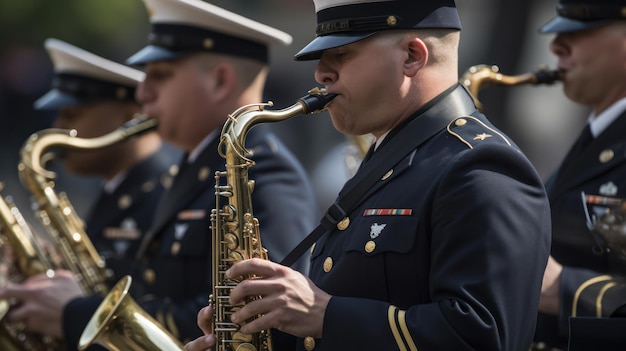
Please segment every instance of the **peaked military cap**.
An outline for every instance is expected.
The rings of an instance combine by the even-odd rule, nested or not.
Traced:
[[[44,45],[51,59],[54,69],[54,76],[51,90],[34,102],[34,108],[40,110],[53,110],[106,99],[125,101],[134,101],[134,95],[137,84],[143,80],[144,76],[143,72],[98,56],[58,39],[50,38],[45,41]]]
[[[454,0],[425,0],[421,1],[411,0],[314,0],[317,18],[316,38],[294,56],[296,60],[308,60],[319,59],[323,50],[346,45],[369,37],[382,30],[421,28],[440,28],[461,29],[461,24]]]
[[[138,52],[127,60],[127,64],[140,65],[150,62],[175,59],[185,55],[205,51],[232,55],[254,59],[264,63],[268,62],[268,48],[273,45],[288,45],[292,42],[292,38],[289,34],[200,0],[143,0],[149,14],[151,25],[151,33],[149,37],[149,45]]]
[[[552,19],[540,28],[539,33],[557,33],[578,31],[602,26],[607,24],[614,20],[622,20],[626,19],[626,0],[559,0],[557,7],[557,16]]]

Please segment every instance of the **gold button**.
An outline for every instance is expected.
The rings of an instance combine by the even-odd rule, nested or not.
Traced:
[[[388,16],[386,21],[389,26],[395,26],[397,23],[397,18],[394,16]]]
[[[599,156],[599,161],[602,163],[606,163],[610,161],[614,158],[614,154],[613,150],[609,149],[602,151]]]
[[[337,223],[337,228],[342,231],[348,228],[349,227],[350,221],[349,217],[345,217],[345,218],[341,220],[341,221]]]
[[[324,262],[323,267],[324,271],[328,273],[332,268],[333,266],[333,261],[331,257],[327,257]]]
[[[152,181],[147,181],[143,183],[141,188],[143,192],[148,193],[155,189],[155,183]]]
[[[463,126],[468,122],[465,119],[461,118],[455,121],[455,125],[458,126]]]
[[[161,177],[161,184],[165,189],[169,189],[171,186],[173,181],[173,177],[167,174],[163,174]]]
[[[172,176],[176,176],[178,174],[179,170],[179,166],[177,165],[171,165],[169,169],[169,174]]]
[[[311,351],[315,349],[315,339],[312,337],[308,336],[306,337],[305,337],[303,342],[304,346],[307,351]]]
[[[316,245],[316,243],[313,243],[313,245],[311,247],[311,253],[312,255],[315,251]]]
[[[130,195],[125,194],[125,195],[120,196],[120,197],[118,200],[118,207],[121,209],[127,209],[132,203],[132,199]]]
[[[180,242],[174,242],[171,247],[171,254],[175,256],[179,253],[181,245]]]
[[[209,167],[205,166],[200,169],[198,175],[198,179],[199,181],[203,181],[207,179],[208,178],[210,174],[210,170]]]
[[[155,272],[151,269],[146,269],[144,272],[143,277],[144,275],[144,281],[147,283],[151,285],[154,284],[155,280],[156,280],[156,276]]]
[[[392,169],[390,170],[382,176],[381,180],[383,180],[383,181],[387,179],[393,174],[394,170]]]
[[[376,243],[373,241],[368,241],[365,245],[365,250],[367,253],[371,253],[375,250],[376,246]]]

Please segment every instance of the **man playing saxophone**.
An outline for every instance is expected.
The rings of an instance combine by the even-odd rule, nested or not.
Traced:
[[[624,324],[619,327],[623,331],[615,333],[604,333],[611,325],[624,320],[607,317],[626,317],[626,262],[618,250],[608,250],[597,242],[586,224],[585,205],[581,199],[581,193],[607,197],[626,198],[626,135],[626,11],[626,0],[558,0],[556,16],[540,28],[540,33],[555,33],[549,48],[557,58],[563,84],[563,93],[572,101],[590,107],[587,125],[557,169],[547,181],[546,186],[551,203],[553,229],[552,252],[545,272],[539,308],[539,316],[535,338],[537,350],[564,350],[568,348],[568,336],[589,338],[582,346],[579,339],[569,343],[572,349],[622,350],[626,348],[626,339],[623,335]],[[601,210],[602,206],[590,205],[590,211]]]
[[[210,267],[212,255],[210,221],[211,210],[215,208],[215,172],[224,170],[225,161],[218,153],[219,133],[229,114],[240,106],[261,101],[268,72],[270,47],[290,44],[291,35],[199,0],[145,0],[152,27],[149,45],[130,58],[127,63],[144,67],[147,74],[138,87],[136,96],[145,114],[158,120],[157,132],[167,141],[184,150],[185,157],[171,187],[162,198],[151,228],[140,245],[132,275],[131,295],[135,301],[180,340],[188,340],[202,334],[195,322],[196,312],[206,304],[212,288]],[[254,168],[249,177],[255,181],[253,196],[256,216],[263,225],[263,244],[268,250],[270,259],[279,261],[313,228],[317,208],[309,181],[301,165],[276,136],[265,128],[256,128],[247,138],[247,147],[253,151]],[[87,322],[103,299],[97,295],[72,300],[62,311],[67,342],[76,345]],[[296,268],[306,272],[307,260]]]
[[[549,253],[550,233],[549,203],[538,173],[517,146],[478,111],[469,93],[458,82],[458,53],[461,23],[453,0],[394,0],[388,1],[314,0],[317,13],[317,37],[295,56],[296,60],[319,60],[314,77],[331,94],[337,94],[328,107],[333,124],[341,132],[352,135],[371,133],[377,138],[354,177],[348,181],[314,233],[299,247],[312,250],[311,267],[308,277],[288,267],[265,260],[251,259],[234,264],[225,274],[226,278],[249,277],[233,288],[227,301],[231,306],[248,300],[248,296],[262,297],[246,303],[229,317],[241,333],[253,333],[273,327],[298,337],[297,350],[488,350],[527,351],[532,340],[543,273]],[[208,306],[198,314],[198,323],[207,334],[186,345],[188,351],[225,350],[226,340],[216,340],[211,323],[212,306]]]
[[[152,223],[155,207],[171,180],[170,167],[178,162],[181,152],[162,142],[158,134],[152,131],[101,149],[91,150],[60,149],[60,157],[65,170],[73,174],[101,178],[103,186],[94,193],[97,197],[87,217],[85,230],[94,246],[105,260],[107,267],[113,274],[108,283],[112,285],[120,277],[128,274],[141,239]],[[132,68],[103,58],[63,41],[51,38],[45,41],[45,47],[52,61],[55,75],[51,90],[35,102],[34,107],[38,110],[58,111],[53,126],[64,130],[75,129],[79,138],[90,139],[108,134],[135,117],[141,110],[134,97],[136,86],[145,76],[142,72]],[[0,296],[17,301],[8,316],[9,320],[24,323],[26,329],[63,339],[64,335],[61,320],[62,307],[74,298],[83,294],[72,273],[68,271],[57,271],[54,278],[34,276],[23,283],[0,289]]]

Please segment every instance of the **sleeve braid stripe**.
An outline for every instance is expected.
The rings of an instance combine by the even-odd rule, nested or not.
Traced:
[[[400,310],[394,306],[390,306],[388,310],[388,322],[393,335],[399,350],[402,351],[418,351],[418,350],[411,336],[407,326],[405,316],[407,312]]]
[[[598,276],[588,280],[579,286],[574,295],[572,303],[572,311],[571,316],[576,318],[577,314],[577,309],[578,301],[580,298],[580,296],[585,289],[590,286],[596,283],[603,281],[611,280],[613,278],[609,275],[601,275],[603,276]]]
[[[606,292],[607,291],[611,288],[618,285],[614,282],[610,282],[610,283],[604,285],[598,295],[596,299],[596,317],[601,318],[602,316],[602,301]]]

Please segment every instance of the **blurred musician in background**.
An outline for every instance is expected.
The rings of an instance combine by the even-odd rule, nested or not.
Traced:
[[[94,191],[95,201],[86,219],[86,232],[112,272],[111,285],[120,277],[128,274],[142,238],[153,222],[155,209],[165,189],[170,186],[172,178],[171,171],[180,159],[181,152],[163,142],[155,130],[104,148],[91,150],[61,149],[58,155],[65,170],[73,174],[96,177],[103,179],[102,187]],[[137,84],[143,80],[144,73],[130,67],[105,59],[61,40],[50,38],[45,41],[45,47],[52,61],[55,75],[51,89],[34,103],[34,109],[59,111],[53,123],[55,128],[76,130],[78,138],[96,138],[112,132],[137,115],[141,110],[134,97]],[[49,279],[37,275],[23,283],[0,290],[0,296],[18,301],[9,314],[9,320],[24,323],[26,329],[62,338],[61,310],[71,299],[82,294],[71,273],[66,271],[58,271],[55,278]]]
[[[615,251],[608,252],[599,246],[588,228],[581,193],[622,198],[626,196],[626,0],[558,0],[557,16],[541,27],[540,33],[556,33],[549,47],[558,59],[558,68],[562,75],[564,94],[573,101],[591,107],[587,125],[559,167],[545,184],[551,201],[553,230],[552,251],[544,277],[539,308],[539,316],[534,348],[538,350],[563,350],[567,348],[570,317],[598,317],[626,316],[626,284],[626,260]],[[598,324],[583,328],[590,333],[599,332],[607,327]],[[580,328],[577,323],[588,321],[582,318],[574,318],[571,328]],[[600,343],[594,349],[614,349]],[[626,348],[625,337],[621,349]]]
[[[269,49],[273,46],[290,44],[291,35],[199,0],[144,0],[152,27],[149,44],[130,58],[127,63],[145,68],[146,75],[138,86],[136,97],[144,113],[159,120],[157,131],[165,141],[185,151],[172,185],[162,198],[150,230],[142,239],[133,268],[131,294],[134,300],[174,336],[183,341],[201,335],[196,323],[196,313],[206,304],[211,288],[211,261],[212,257],[210,219],[211,210],[215,208],[215,171],[224,171],[226,161],[218,153],[220,131],[229,114],[244,105],[262,102],[262,95],[269,69]],[[263,238],[262,246],[267,247],[270,259],[280,260],[314,227],[317,207],[310,183],[301,165],[276,136],[261,125],[249,132],[246,145],[255,154],[251,157],[256,163],[249,175],[256,182],[252,195]],[[90,296],[72,300],[63,311],[65,335],[70,345],[76,345],[86,324],[102,300],[101,296]],[[302,260],[296,268],[306,272],[309,260]]]

